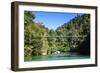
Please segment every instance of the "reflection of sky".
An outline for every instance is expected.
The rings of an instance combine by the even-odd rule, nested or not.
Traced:
[[[42,22],[44,26],[45,24],[45,27],[48,27],[50,29],[54,29],[54,30],[58,27],[65,23],[66,22],[67,22],[71,19],[78,15],[82,15],[78,13],[79,14],[75,13],[68,13],[54,12],[42,12],[36,11],[38,12],[33,12],[31,13],[35,14],[36,17],[34,21],[37,22]]]

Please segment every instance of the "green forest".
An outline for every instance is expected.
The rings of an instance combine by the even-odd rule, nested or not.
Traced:
[[[31,11],[25,11],[24,14],[24,57],[33,56],[45,55],[54,54],[60,54],[65,53],[63,54],[67,53],[66,54],[70,52],[73,53],[77,53],[79,55],[85,55],[90,56],[90,14],[86,14],[78,15],[74,18],[72,19],[68,22],[66,22],[57,28],[56,30],[50,29],[44,26],[43,23],[33,21],[36,17],[34,13],[33,15]]]

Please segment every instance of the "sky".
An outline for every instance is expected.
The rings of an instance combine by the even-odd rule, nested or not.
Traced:
[[[62,25],[66,22],[67,22],[75,17],[75,16],[80,15],[82,14],[73,13],[69,13],[55,12],[43,12],[37,11],[33,11],[32,14],[35,14],[36,17],[34,21],[37,22],[41,22],[44,24],[42,25],[46,25],[44,26],[50,29],[56,30],[56,28]]]

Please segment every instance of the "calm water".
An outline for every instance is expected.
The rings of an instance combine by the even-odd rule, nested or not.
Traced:
[[[50,60],[48,61],[53,60],[67,60],[80,59],[87,59],[91,57],[89,56],[85,56],[73,54],[54,54],[50,55],[42,56],[37,56],[27,57],[26,56],[24,60],[27,61],[47,61]]]

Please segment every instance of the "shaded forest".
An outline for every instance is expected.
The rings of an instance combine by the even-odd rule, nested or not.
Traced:
[[[72,19],[68,22],[66,24],[66,22],[57,28],[56,30],[50,29],[44,26],[43,23],[37,22],[36,22],[33,20],[37,17],[30,11],[25,11],[24,14],[24,55],[25,57],[34,55],[38,56],[39,55],[44,55],[53,54],[66,53],[70,52],[72,53],[76,53],[80,55],[88,55],[89,57],[90,53],[90,15],[88,14],[77,15],[76,17]]]

